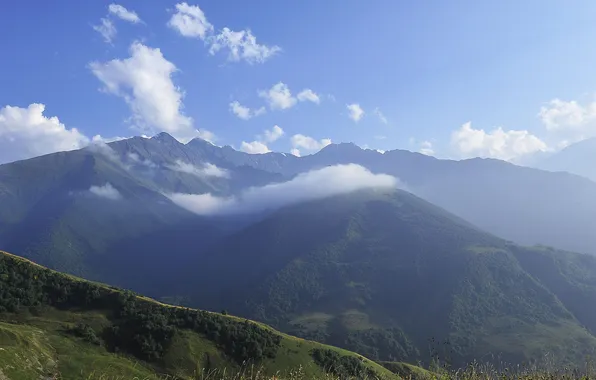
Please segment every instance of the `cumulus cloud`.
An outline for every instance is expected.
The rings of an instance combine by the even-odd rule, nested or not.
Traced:
[[[319,140],[317,140],[311,137],[300,134],[296,134],[291,137],[291,143],[293,148],[291,152],[293,154],[296,156],[301,156],[301,149],[309,152],[310,153],[315,152],[320,150],[326,146],[332,143],[331,139],[326,138]]]
[[[378,107],[376,107],[373,111],[373,112],[383,124],[388,124],[388,120]]]
[[[420,153],[431,156],[435,153],[434,151],[432,142],[428,141],[423,141],[422,143],[421,141],[419,152]]]
[[[109,12],[114,15],[121,19],[135,24],[142,22],[136,12],[127,10],[126,8],[120,5],[116,4],[110,4],[108,8]]]
[[[305,89],[296,96],[293,96],[287,84],[279,81],[268,90],[262,90],[258,91],[258,95],[266,101],[272,110],[282,110],[291,108],[297,104],[297,102],[304,102],[309,101],[320,105],[320,96],[310,89]]]
[[[354,121],[356,122],[360,121],[362,117],[363,117],[365,112],[364,111],[360,106],[359,104],[355,103],[351,104],[346,105],[347,108],[349,113],[349,117]]]
[[[320,104],[320,99],[319,95],[314,92],[310,89],[304,89],[304,90],[300,92],[297,96],[298,100],[303,102],[305,101],[309,101],[318,104]]]
[[[176,4],[176,13],[172,15],[167,25],[185,37],[205,39],[207,35],[212,33],[214,29],[213,25],[208,21],[204,13],[199,6],[191,6],[184,2],[182,3]]]
[[[225,178],[229,178],[230,175],[228,170],[220,168],[213,164],[209,163],[204,163],[199,167],[181,160],[177,160],[174,165],[165,165],[172,170],[189,174],[202,178],[210,177]]]
[[[277,140],[284,135],[284,132],[282,128],[277,125],[276,125],[270,130],[266,130],[264,131],[264,135],[262,138],[264,141],[269,143],[273,142]]]
[[[253,187],[245,190],[237,197],[218,197],[211,194],[184,194],[176,193],[166,195],[177,205],[200,215],[215,215],[248,213],[266,210],[273,210],[287,205],[349,193],[362,189],[377,188],[396,188],[399,183],[396,178],[385,174],[374,174],[365,168],[355,164],[331,166],[300,174],[293,179],[287,182],[271,184],[261,187]]]
[[[92,26],[94,30],[101,34],[105,42],[111,44],[113,40],[117,34],[117,29],[114,24],[110,16],[114,16],[125,21],[137,24],[142,22],[138,15],[133,11],[129,11],[124,7],[120,5],[116,4],[111,4],[107,7],[109,12],[107,17],[100,19],[100,24]]]
[[[108,182],[102,186],[90,186],[89,192],[99,197],[105,198],[111,200],[118,200],[122,199],[121,193]]]
[[[198,130],[193,127],[193,120],[182,112],[183,106],[183,91],[173,84],[172,76],[177,70],[176,66],[171,62],[165,59],[160,49],[148,47],[139,42],[134,42],[130,47],[130,57],[125,59],[115,59],[105,63],[93,62],[89,65],[92,72],[104,84],[103,91],[123,98],[131,109],[133,121],[138,130],[148,133],[164,131],[169,133],[181,141],[186,142],[195,137],[200,137],[209,141],[213,141],[215,137],[210,131]]]
[[[6,106],[0,109],[0,163],[4,163],[56,152],[72,150],[81,148],[89,144],[89,139],[75,128],[68,129],[56,116],[48,117],[44,115],[45,104],[34,103],[25,108],[13,106]]]
[[[246,120],[259,116],[265,113],[266,111],[265,107],[258,108],[253,110],[248,107],[241,105],[238,101],[234,101],[229,104],[231,112],[241,119]]]
[[[510,130],[506,131],[499,127],[488,133],[482,129],[473,129],[469,121],[461,126],[461,128],[453,132],[451,136],[451,142],[452,146],[458,153],[461,157],[488,157],[506,160],[513,160],[525,155],[548,150],[547,144],[537,137],[533,135],[526,130]]]
[[[243,60],[250,64],[259,63],[263,63],[281,51],[281,48],[277,46],[269,46],[257,43],[256,38],[252,33],[250,29],[242,30],[237,32],[225,27],[224,27],[220,33],[212,37],[209,41],[211,44],[209,51],[212,56],[222,49],[228,51],[228,60],[235,62]]]
[[[229,61],[236,62],[242,60],[250,64],[258,63],[262,63],[281,51],[281,48],[277,46],[269,46],[257,43],[256,37],[252,33],[250,29],[238,31],[234,31],[225,26],[219,33],[215,33],[215,27],[208,21],[204,12],[196,5],[191,6],[184,2],[176,5],[176,11],[169,20],[167,25],[184,37],[193,38],[197,38],[204,41],[209,47],[209,54],[214,55],[220,51],[226,51],[228,56]]]
[[[263,91],[259,91],[259,96],[265,99],[269,105],[272,110],[281,109],[281,110],[291,108],[296,104],[297,100],[292,94],[288,86],[282,82],[278,82],[278,83],[272,86],[269,90]]]
[[[548,132],[564,140],[579,141],[587,138],[596,136],[596,101],[589,102],[586,104],[580,104],[577,100],[565,101],[558,99],[553,99],[547,104],[541,107],[538,116]]]
[[[283,129],[276,124],[271,130],[265,130],[263,135],[257,135],[255,141],[249,142],[242,141],[240,149],[242,151],[251,154],[261,154],[270,152],[270,150],[266,144],[274,142],[284,135]]]
[[[240,149],[242,151],[251,154],[260,154],[269,153],[270,151],[268,147],[265,143],[259,141],[255,141],[249,142],[242,141]]]
[[[113,23],[110,19],[106,18],[101,18],[99,25],[92,25],[93,29],[101,35],[106,43],[111,43],[117,34],[117,30]]]

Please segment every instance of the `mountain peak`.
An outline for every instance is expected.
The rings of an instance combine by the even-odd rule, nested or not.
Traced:
[[[152,137],[151,140],[159,141],[159,142],[171,144],[180,144],[180,142],[172,136],[166,132],[162,132]]]
[[[194,138],[185,145],[204,146],[214,146],[214,144],[210,142],[199,137],[196,137]]]
[[[352,142],[340,142],[342,143],[338,143],[330,144],[324,147],[321,151],[332,151],[351,152],[360,151],[363,149],[360,147]]]

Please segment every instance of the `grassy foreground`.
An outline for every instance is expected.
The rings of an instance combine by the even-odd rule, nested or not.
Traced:
[[[207,379],[324,378],[328,375],[345,378],[349,376],[394,379],[400,378],[380,364],[352,352],[283,334],[263,324],[227,315],[162,304],[153,300],[99,284],[89,282],[53,271],[16,256],[0,252],[0,380],[67,379]]]

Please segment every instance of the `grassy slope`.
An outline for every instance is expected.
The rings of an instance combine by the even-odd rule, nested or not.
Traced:
[[[208,339],[190,330],[177,330],[162,359],[151,363],[136,358],[130,355],[110,352],[102,345],[91,344],[68,333],[68,328],[81,321],[98,331],[110,324],[111,310],[85,310],[78,308],[63,310],[41,305],[33,310],[21,310],[17,313],[0,313],[0,375],[12,380],[27,379],[58,375],[65,379],[126,378],[154,379],[160,374],[176,375],[182,378],[190,378],[205,367],[208,356],[212,367],[230,372],[237,372],[240,367]],[[271,375],[302,367],[307,377],[321,376],[324,372],[311,358],[311,349],[328,349],[336,351],[343,355],[358,356],[354,353],[279,333],[264,325],[258,324],[260,328],[269,330],[282,337],[276,358],[267,358],[253,367]],[[24,259],[2,252],[0,259],[15,265],[31,266],[41,271],[68,278],[71,282],[86,281],[77,278],[56,273]],[[382,377],[395,377],[391,372],[373,362],[363,358],[363,363]],[[176,308],[140,296],[139,301],[157,305],[162,308]],[[97,284],[104,292],[118,292],[120,291]],[[231,316],[224,316],[241,324],[245,320]]]

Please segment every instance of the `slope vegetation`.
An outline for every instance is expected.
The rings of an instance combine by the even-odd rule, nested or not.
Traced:
[[[358,376],[364,375],[395,378],[393,374],[376,363],[350,352],[285,335],[258,323],[225,315],[166,305],[133,294],[58,273],[3,252],[0,255],[0,372],[2,378],[17,379],[50,378],[73,379],[137,378],[152,379],[167,375],[182,379],[189,379],[208,375],[214,371],[234,373],[251,364],[262,373],[271,375],[301,368],[306,377],[323,375],[325,371],[332,371],[335,375]]]
[[[346,348],[380,360],[412,362],[429,359],[429,348],[458,364],[475,359],[487,359],[517,363],[541,357],[548,353],[565,362],[582,360],[596,344],[596,340],[592,334],[596,314],[590,307],[596,300],[595,285],[596,265],[580,265],[584,262],[594,263],[594,258],[578,254],[567,254],[535,248],[524,248],[481,231],[455,216],[406,192],[397,190],[361,192],[286,208],[228,238],[214,251],[200,257],[200,262],[192,268],[196,286],[190,289],[219,288],[222,292],[195,295],[193,303],[215,308],[228,308],[236,313],[267,322],[287,332]]]

